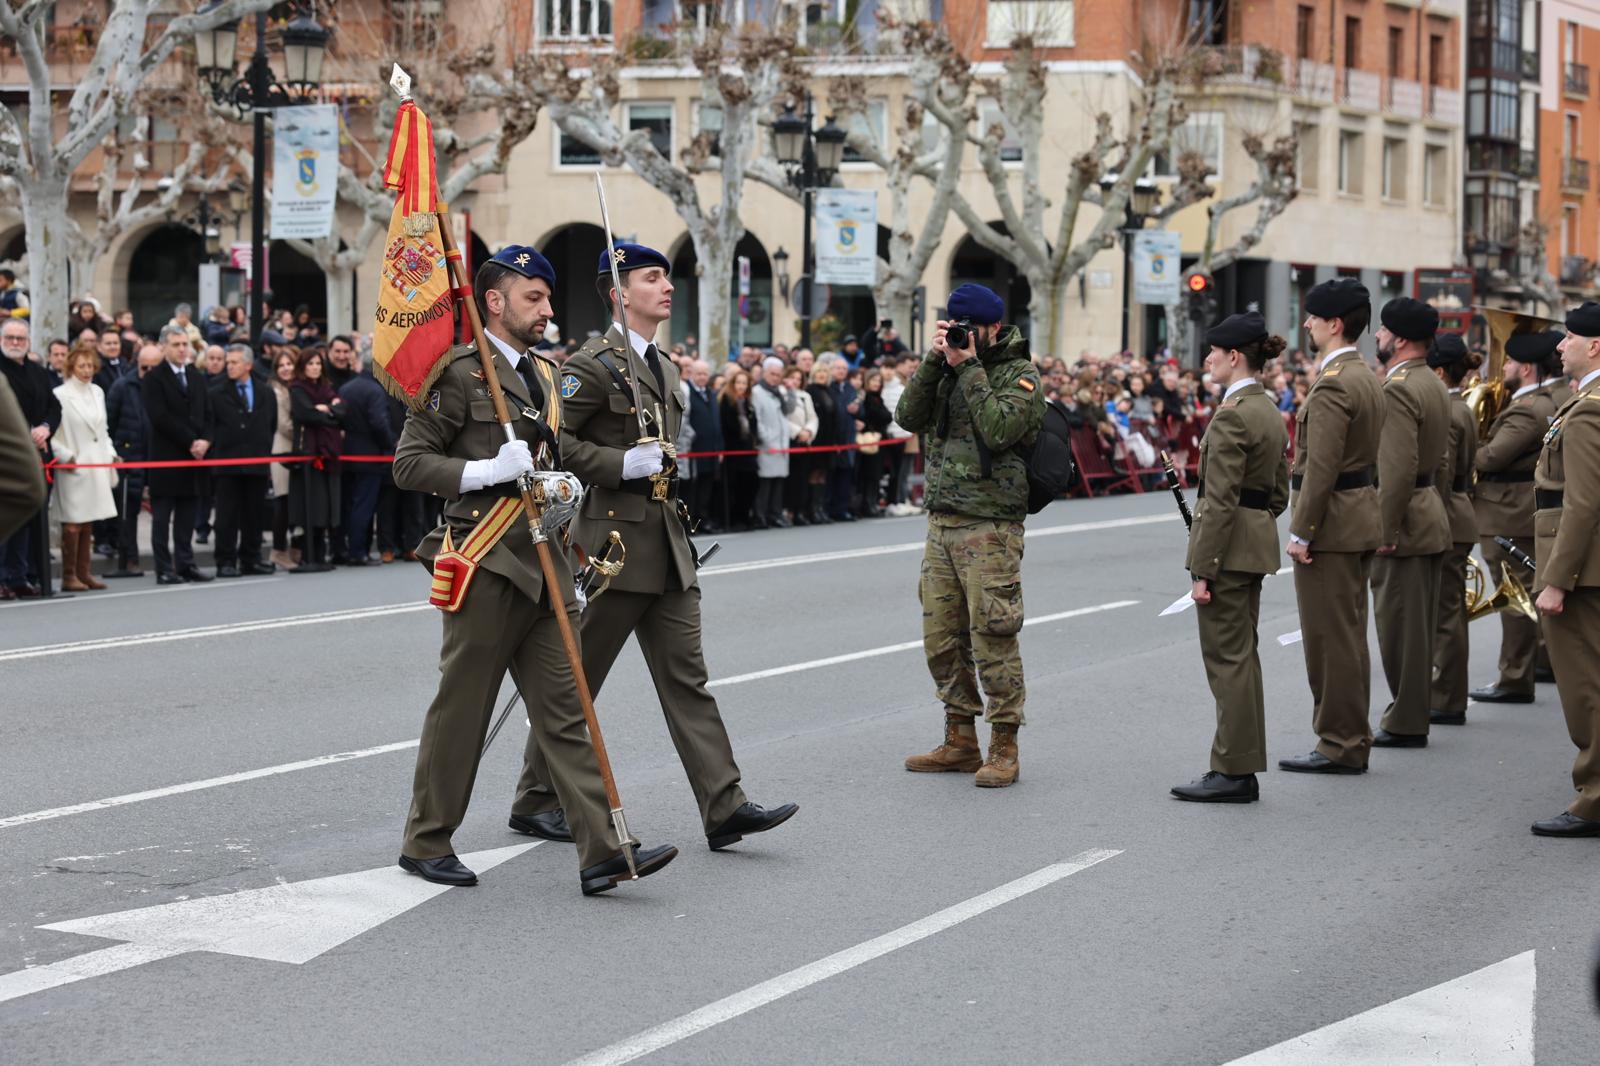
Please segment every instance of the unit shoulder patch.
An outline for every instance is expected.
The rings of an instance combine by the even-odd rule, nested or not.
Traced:
[[[430,391],[425,402],[425,406],[427,410],[437,413],[439,411],[441,402],[441,392],[437,389]]]
[[[562,377],[561,386],[561,394],[563,398],[570,398],[578,392],[581,386],[581,381],[575,374],[567,374]]]

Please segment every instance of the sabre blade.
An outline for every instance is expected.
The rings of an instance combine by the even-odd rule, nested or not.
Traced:
[[[616,297],[613,303],[614,316],[621,331],[621,339],[629,369],[633,369],[631,332],[628,327],[622,294],[623,290],[618,269],[615,244],[602,178],[597,172],[595,180],[606,241],[607,257]],[[643,407],[637,396],[634,406],[637,419],[640,443],[653,439],[648,434]],[[634,372],[636,394],[638,390],[639,375]]]

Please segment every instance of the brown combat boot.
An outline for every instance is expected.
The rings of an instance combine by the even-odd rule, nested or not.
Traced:
[[[973,773],[983,764],[973,719],[964,715],[946,714],[945,742],[929,753],[907,757],[904,768],[913,772],[950,772]]]
[[[976,773],[974,782],[977,787],[995,788],[1006,787],[1015,782],[1019,776],[1017,725],[995,724],[992,728],[987,760]]]

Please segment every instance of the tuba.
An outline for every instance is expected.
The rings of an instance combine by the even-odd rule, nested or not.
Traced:
[[[1531,597],[1521,582],[1502,564],[1501,583],[1492,596],[1485,595],[1491,580],[1483,564],[1469,555],[1466,579],[1465,604],[1469,622],[1496,613],[1519,614],[1534,622],[1539,620]]]
[[[1474,416],[1480,442],[1487,440],[1490,425],[1509,401],[1509,392],[1504,384],[1503,377],[1507,341],[1515,335],[1563,328],[1562,322],[1498,308],[1474,307],[1473,312],[1484,317],[1489,337],[1487,363],[1464,388],[1463,398]]]

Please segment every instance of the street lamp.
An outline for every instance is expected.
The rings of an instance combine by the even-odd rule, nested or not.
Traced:
[[[1123,225],[1120,230],[1124,254],[1121,307],[1121,350],[1128,351],[1130,325],[1129,278],[1131,271],[1131,252],[1135,233],[1143,228],[1158,206],[1160,198],[1160,188],[1151,180],[1140,178],[1133,183]],[[1100,186],[1103,196],[1109,196],[1118,181],[1116,174],[1101,179]]]
[[[200,82],[217,106],[233,110],[237,115],[254,114],[251,202],[252,225],[250,338],[258,349],[264,322],[263,296],[268,282],[265,276],[265,200],[266,112],[275,108],[305,103],[318,91],[329,34],[306,8],[287,24],[280,33],[284,52],[284,81],[278,82],[270,66],[266,49],[267,17],[265,10],[255,13],[255,47],[244,75],[235,77],[238,23],[224,23],[196,36],[196,57]],[[230,187],[229,205],[237,210],[242,208],[242,189],[236,198]],[[215,10],[223,0],[211,0],[199,9],[200,15]]]
[[[772,256],[781,300],[787,301],[790,288],[790,278],[788,264],[790,255],[781,245]]]
[[[805,97],[804,117],[797,115],[792,107],[786,107],[782,115],[771,123],[774,140],[774,154],[786,173],[789,183],[802,195],[804,215],[800,312],[801,326],[800,347],[809,348],[811,341],[811,299],[814,269],[812,235],[812,221],[816,189],[830,186],[841,164],[847,134],[830,116],[821,128],[813,130],[814,116],[813,96],[808,92]],[[780,249],[782,277],[787,280],[787,254]],[[786,280],[780,285],[786,299],[788,287]]]

